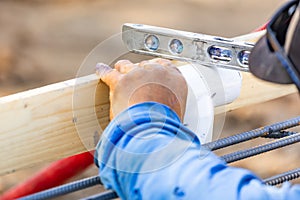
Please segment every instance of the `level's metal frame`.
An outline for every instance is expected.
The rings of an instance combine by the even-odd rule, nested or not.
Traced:
[[[122,39],[128,50],[134,53],[147,55],[189,62],[195,62],[207,66],[219,67],[238,70],[241,71],[249,71],[247,60],[240,62],[240,54],[244,52],[250,54],[252,47],[253,49],[254,44],[243,42],[235,41],[232,39],[196,33],[189,32],[170,29],[152,26],[137,24],[124,24],[122,31]],[[221,60],[209,54],[209,48],[214,47],[221,49],[231,51],[231,58],[229,59]],[[149,49],[145,43],[145,39],[150,36],[156,36],[159,40],[159,44],[157,50]],[[182,53],[175,53],[170,50],[170,43],[175,39],[181,41],[183,48]]]

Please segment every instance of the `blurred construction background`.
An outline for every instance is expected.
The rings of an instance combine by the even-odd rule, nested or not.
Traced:
[[[8,1],[0,0],[0,96],[6,95],[56,82],[74,78],[79,67],[90,51],[102,41],[121,31],[122,24],[127,22],[147,24],[227,37],[233,37],[250,32],[267,21],[272,14],[285,1],[281,0],[172,0],[93,0],[86,1],[82,0],[12,0]],[[241,109],[227,114],[224,128],[222,133],[222,137],[255,128],[299,115],[299,98],[296,94],[273,101]],[[241,166],[255,171],[261,177],[266,177],[295,168],[300,166],[299,152],[299,144],[236,163],[237,166]],[[42,166],[37,166],[30,169],[26,169],[0,178],[0,193],[30,176]],[[94,193],[100,189],[95,188],[83,193],[79,192],[63,198],[73,199]],[[97,174],[96,167],[91,167],[89,170],[75,179]],[[107,49],[108,53],[113,50]]]

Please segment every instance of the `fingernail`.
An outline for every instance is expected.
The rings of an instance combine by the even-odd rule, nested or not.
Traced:
[[[97,63],[96,68],[95,66],[96,74],[101,77],[103,76],[112,70],[112,69],[109,65],[102,63]]]

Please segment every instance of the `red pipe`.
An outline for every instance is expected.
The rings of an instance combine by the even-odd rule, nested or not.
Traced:
[[[36,174],[25,181],[12,188],[3,194],[0,198],[0,200],[7,200],[14,199],[31,194],[45,190],[62,184],[68,179],[82,172],[93,163],[93,152],[86,152],[76,155],[62,159],[51,164],[40,171]]]

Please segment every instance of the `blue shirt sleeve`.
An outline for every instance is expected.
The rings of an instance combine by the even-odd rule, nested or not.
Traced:
[[[262,199],[266,200],[271,199],[277,200],[284,199],[300,199],[300,189],[299,185],[292,186],[287,182],[280,188],[264,185],[261,180],[248,170],[227,166],[225,162],[208,150],[201,146],[200,142],[196,135],[181,124],[179,119],[175,112],[164,105],[152,102],[147,102],[132,106],[117,116],[104,131],[96,149],[95,161],[99,168],[99,173],[103,183],[106,188],[115,190],[122,199],[217,199],[229,199],[233,200],[238,199],[248,200],[253,199]]]

